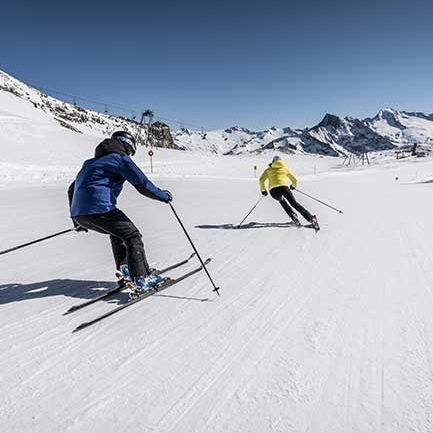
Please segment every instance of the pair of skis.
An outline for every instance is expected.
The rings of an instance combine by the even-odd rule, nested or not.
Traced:
[[[87,322],[83,322],[72,331],[75,332],[85,328],[110,316],[156,293],[160,292],[197,273],[203,269],[201,265],[193,269],[176,278],[172,279],[170,278],[166,279],[161,283],[152,291],[141,294],[125,303]],[[71,307],[63,314],[66,315],[92,304],[109,297],[110,296],[127,288],[128,280],[121,279],[117,286],[101,295],[89,300]],[[192,253],[189,257],[165,268],[156,271],[157,273],[162,274],[179,267],[189,262],[196,254]],[[209,257],[204,263],[204,265],[209,264],[211,260]]]

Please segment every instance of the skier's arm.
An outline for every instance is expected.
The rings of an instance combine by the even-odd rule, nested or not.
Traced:
[[[120,174],[130,183],[134,186],[139,193],[149,198],[157,200],[164,202],[168,202],[172,200],[171,194],[167,191],[162,190],[152,183],[147,177],[133,161],[127,156],[123,156],[121,159]]]
[[[262,174],[259,179],[259,184],[260,190],[262,193],[266,191],[265,184],[265,182],[268,178],[267,168]]]
[[[172,200],[171,195],[168,191],[162,190],[161,190],[154,185],[149,181],[147,186],[145,186],[141,184],[133,185],[136,190],[141,194],[149,198],[154,199],[159,201],[168,202]],[[151,184],[156,188],[158,189],[158,193],[154,192],[149,188],[150,184]]]
[[[288,168],[286,174],[289,179],[291,182],[293,187],[296,188],[297,186],[297,180],[295,176],[293,174]]]

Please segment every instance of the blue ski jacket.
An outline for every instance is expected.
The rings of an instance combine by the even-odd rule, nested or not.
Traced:
[[[85,161],[75,180],[70,186],[68,192],[70,203],[70,217],[106,213],[116,208],[117,200],[126,180],[130,183],[142,194],[153,199],[165,202],[170,201],[170,195],[165,191],[155,186],[125,152],[118,140],[105,139],[96,149],[94,158]]]

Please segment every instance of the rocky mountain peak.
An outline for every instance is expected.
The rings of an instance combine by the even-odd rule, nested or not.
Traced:
[[[322,128],[332,127],[337,129],[342,126],[342,120],[337,116],[327,113],[322,120],[317,126],[318,127],[324,127]]]

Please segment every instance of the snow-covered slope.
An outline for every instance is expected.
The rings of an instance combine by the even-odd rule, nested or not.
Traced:
[[[37,112],[36,116],[45,119],[50,119],[63,128],[75,133],[99,138],[108,136],[117,129],[127,130],[133,134],[141,144],[147,144],[151,141],[155,146],[170,148],[175,147],[171,136],[164,133],[166,125],[161,122],[153,122],[148,135],[148,127],[143,118],[139,122],[127,118],[100,113],[85,109],[53,98],[17,80],[4,72],[0,71],[0,109],[5,106],[7,111],[10,106],[19,105],[18,112],[30,117]]]
[[[127,119],[83,109],[77,106],[72,105],[51,97],[23,83],[2,71],[0,71],[0,90],[5,91],[29,103],[28,107],[31,107],[51,117],[64,128],[68,128],[75,132],[79,132],[99,137],[110,133],[116,129],[127,129],[134,133],[133,123]],[[5,106],[3,101],[1,101],[0,108]]]
[[[12,93],[0,90],[0,145],[2,152],[0,163],[1,169],[0,180],[6,181],[11,175],[15,178],[33,174],[37,176],[37,172],[44,171],[56,171],[59,175],[92,154],[95,141],[95,137],[91,135],[78,133],[63,127],[55,120],[51,114],[35,108],[31,101],[15,97]]]
[[[425,158],[394,159],[376,152],[370,166],[345,167],[334,157],[304,152],[297,140],[302,132],[274,128],[264,133],[254,133],[238,128],[215,134],[216,152],[156,149],[152,166],[144,148],[134,158],[156,184],[173,192],[173,204],[202,258],[212,256],[208,271],[222,292],[217,296],[204,272],[79,332],[71,332],[78,325],[127,301],[125,292],[64,317],[63,313],[72,305],[92,298],[115,285],[109,239],[101,234],[71,232],[0,255],[0,432],[12,433],[286,433],[408,432],[427,433],[433,432],[433,360],[430,347],[433,339],[431,249],[433,159]],[[28,99],[0,89],[0,252],[71,227],[65,190],[84,159],[91,157],[101,135],[64,128],[49,111],[38,109]],[[127,184],[118,203],[142,231],[149,260],[157,268],[189,255],[193,250],[169,206],[143,197]],[[275,154],[281,155],[298,178],[297,199],[320,219],[321,231],[293,227],[277,201],[260,196],[257,178]],[[244,141],[246,152],[222,157],[231,136]],[[316,129],[312,145],[323,146],[334,137]],[[286,139],[291,153],[261,147],[266,142],[280,144]],[[301,191],[343,210],[342,214],[302,194]],[[236,226],[253,209],[241,229]],[[184,270],[199,265],[196,258]],[[191,139],[191,150],[200,147]]]
[[[126,293],[63,317],[70,306],[93,297],[114,286],[113,267],[108,238],[96,233],[70,233],[0,256],[1,269],[0,288],[0,431],[11,433],[204,433],[370,432],[387,431],[430,433],[433,429],[433,378],[430,346],[433,337],[431,252],[431,183],[405,184],[415,179],[433,175],[433,164],[430,159],[351,169],[333,168],[333,158],[297,155],[287,156],[287,162],[299,178],[299,188],[345,211],[339,214],[294,191],[299,201],[320,218],[321,232],[291,227],[279,204],[270,198],[263,199],[240,230],[235,228],[261,196],[251,168],[257,162],[261,172],[272,155],[225,157],[190,153],[190,162],[168,164],[170,150],[162,150],[159,155],[168,162],[158,167],[156,175],[147,174],[159,185],[174,192],[174,205],[201,255],[213,259],[208,269],[222,293],[217,297],[204,273],[75,334],[71,332],[77,325],[126,301]],[[70,227],[66,196],[67,181],[51,185],[7,185],[0,188],[0,234],[2,250]],[[190,254],[192,249],[168,206],[139,196],[133,188],[126,187],[119,204],[142,230],[149,260],[158,267]],[[54,148],[56,144],[48,141],[44,146]],[[315,174],[314,165],[321,163],[320,170]],[[197,259],[185,269],[198,265]]]

